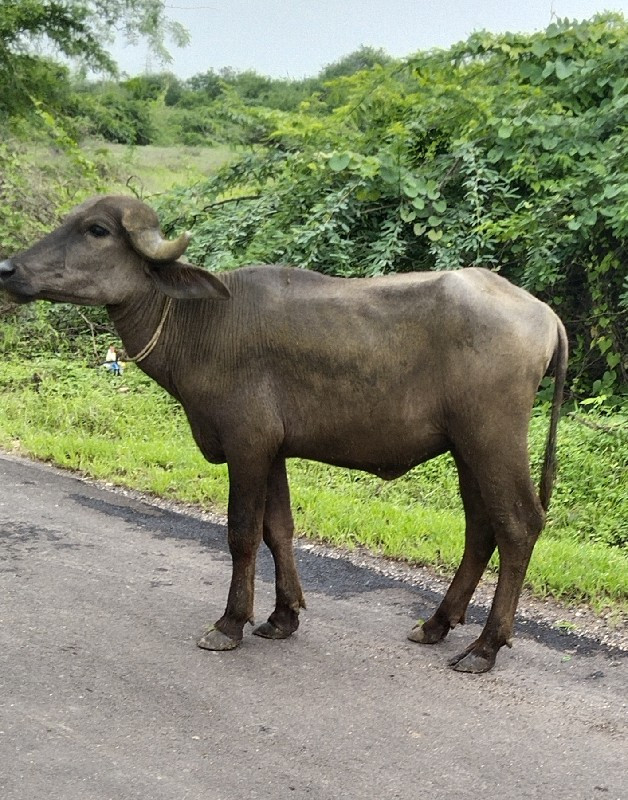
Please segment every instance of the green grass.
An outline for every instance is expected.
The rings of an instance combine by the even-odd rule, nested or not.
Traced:
[[[178,186],[190,187],[208,178],[233,157],[234,150],[226,146],[204,147],[131,147],[92,140],[81,143],[80,147],[65,150],[36,137],[33,141],[26,142],[9,139],[0,143],[0,259],[29,246],[46,232],[54,228],[71,208],[94,194],[136,194],[150,202],[158,195]]]
[[[99,369],[70,364],[55,358],[30,362],[0,363],[0,382],[4,412],[0,417],[0,446],[99,478],[146,492],[220,510],[226,507],[228,486],[226,467],[207,464],[193,444],[183,413],[176,404],[132,365],[119,381]],[[526,581],[535,594],[591,604],[598,608],[612,604],[624,609],[628,602],[628,500],[625,490],[628,459],[628,444],[619,420],[612,432],[594,430],[565,417],[561,424],[559,453],[561,468],[546,529],[536,547]],[[446,455],[420,467],[395,482],[384,482],[372,476],[297,460],[290,464],[293,507],[299,532],[344,547],[363,545],[375,552],[451,573],[461,558],[464,524],[454,465]],[[531,448],[536,475],[547,426],[546,413],[539,413],[532,421]],[[42,380],[36,384],[32,379],[35,372]]]
[[[189,186],[210,176],[233,156],[234,150],[226,145],[207,147],[178,146],[174,147],[161,147],[151,145],[132,147],[126,145],[98,142],[87,142],[81,147],[88,157],[106,164],[106,179],[107,191],[128,193],[130,188],[143,197],[166,191],[176,186]]]
[[[100,183],[100,191],[128,194],[131,190],[144,197],[165,192],[177,186],[190,186],[213,175],[217,170],[231,159],[236,151],[227,145],[218,145],[210,147],[190,146],[132,146],[107,142],[96,139],[89,139],[80,144],[79,151],[95,167]],[[29,145],[20,142],[20,157],[26,170],[36,171],[28,188],[35,195],[42,191],[42,187],[53,188],[61,181],[63,193],[72,194],[71,184],[80,182],[80,170],[69,154],[42,142],[37,141]],[[88,188],[89,181],[96,179],[83,177],[77,200],[96,190]]]

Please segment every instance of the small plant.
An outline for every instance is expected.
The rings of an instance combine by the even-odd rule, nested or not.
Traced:
[[[560,620],[554,623],[554,627],[562,631],[567,632],[571,632],[577,630],[577,626],[572,622],[565,620]]]

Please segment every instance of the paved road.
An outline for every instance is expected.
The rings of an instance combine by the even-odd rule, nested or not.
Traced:
[[[414,618],[428,614],[435,598],[403,583],[299,548],[299,561],[308,604],[299,633],[286,642],[270,642],[247,635],[241,649],[231,653],[209,653],[194,646],[194,635],[222,612],[230,575],[223,528],[98,488],[44,466],[0,456],[0,796],[5,800],[239,800],[255,798],[302,800],[373,799],[486,800],[621,800],[628,799],[627,660],[590,642],[584,654],[574,653],[568,638],[518,636],[514,650],[503,652],[493,673],[483,676],[458,675],[445,662],[480,630],[475,623],[455,630],[445,642],[432,648],[413,645],[404,638]],[[262,553],[258,564],[257,615],[262,620],[273,606],[270,560]]]

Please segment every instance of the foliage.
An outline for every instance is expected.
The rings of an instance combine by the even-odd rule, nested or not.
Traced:
[[[227,468],[206,463],[194,445],[182,409],[133,365],[129,365],[120,380],[99,369],[88,369],[78,360],[45,357],[25,362],[0,360],[0,384],[5,412],[0,419],[0,444],[103,479],[160,495],[224,509],[227,501]],[[375,551],[451,572],[460,560],[463,538],[463,521],[453,460],[445,456],[428,462],[397,481],[384,482],[370,475],[295,460],[290,465],[293,505],[298,531],[348,547],[364,544]],[[626,559],[628,500],[621,484],[621,470],[626,468],[626,440],[619,437],[622,419],[599,421],[603,429],[597,431],[566,418],[561,425],[560,448],[561,468],[547,528],[537,544],[526,581],[536,593],[601,605],[628,600],[628,565]],[[537,476],[547,425],[546,413],[532,419],[531,447]]]
[[[181,26],[168,20],[162,0],[29,0],[0,0],[0,79],[3,89],[0,99],[0,111],[9,115],[22,114],[37,108],[43,103],[48,111],[59,109],[55,76],[68,72],[54,62],[35,54],[38,47],[44,46],[93,70],[115,74],[116,67],[106,49],[116,32],[122,31],[128,41],[137,41],[140,37],[146,40],[153,51],[164,61],[170,58],[164,42],[169,35],[178,46],[187,43],[187,34]]]
[[[11,255],[27,246],[57,224],[65,212],[88,196],[103,189],[104,176],[97,165],[85,156],[52,117],[42,112],[42,123],[48,127],[48,138],[26,145],[14,140],[0,142],[0,259]],[[42,353],[76,351],[88,352],[93,348],[91,335],[112,330],[102,309],[82,309],[66,305],[37,304],[26,306],[11,305],[0,296],[0,352],[4,358],[12,354],[27,357]]]
[[[198,145],[213,146],[216,142],[252,144],[266,141],[268,129],[253,109],[260,108],[294,112],[315,93],[322,95],[330,91],[328,81],[331,75],[348,75],[377,63],[387,63],[392,60],[383,51],[363,48],[324,69],[317,77],[295,80],[270,78],[250,70],[238,71],[228,67],[197,74],[184,81],[168,73],[148,74],[117,82],[74,82],[73,105],[67,112],[70,117],[80,119],[82,131],[103,136],[106,140],[115,142]]]
[[[420,269],[449,269],[474,264],[494,269],[552,304],[563,317],[572,340],[571,384],[574,394],[603,396],[616,405],[627,382],[628,288],[625,263],[628,238],[628,25],[620,15],[603,15],[582,23],[560,21],[537,35],[479,33],[448,50],[420,53],[405,62],[391,62],[335,79],[293,113],[232,103],[231,109],[250,140],[267,144],[226,167],[213,181],[175,193],[160,205],[169,226],[195,228],[193,255],[210,268],[226,268],[253,261],[286,261],[333,274],[361,276]],[[255,200],[224,203],[243,194]]]
[[[392,63],[393,59],[382,49],[363,45],[355,51],[330,64],[326,65],[319,74],[319,79],[324,82],[330,81],[343,76],[350,76],[361,71],[371,69],[378,65],[386,65]]]
[[[102,188],[101,176],[96,165],[85,156],[62,128],[58,127],[52,117],[42,112],[41,120],[47,129],[47,136],[27,144],[11,138],[0,142],[0,162],[2,166],[0,173],[0,256],[6,256],[24,247],[56,225],[63,214],[87,195]]]
[[[75,130],[83,136],[97,136],[109,142],[133,145],[148,145],[154,138],[155,133],[152,118],[150,101],[134,96],[133,87],[128,88],[128,83],[115,84],[110,82],[92,86],[87,90],[81,89],[73,95],[73,107],[69,109]]]
[[[93,366],[101,363],[108,346],[115,339],[115,334],[105,310],[101,308],[81,308],[68,304],[42,304],[38,303],[22,308],[8,306],[1,310],[2,322],[0,329],[0,353],[3,358],[22,358],[26,361],[52,354],[72,360],[77,359]]]
[[[153,51],[164,60],[170,60],[164,42],[168,36],[179,46],[186,44],[189,38],[182,26],[169,20],[165,13],[165,3],[160,0],[60,0],[0,0],[0,36],[2,60],[8,64],[14,54],[27,51],[31,46],[45,42],[62,55],[79,59],[92,69],[115,72],[115,66],[105,47],[113,40],[115,33],[122,32],[128,42],[135,42],[140,38],[145,39]]]
[[[561,422],[562,429],[559,441],[559,477],[552,500],[551,523],[547,534],[553,536],[555,530],[570,529],[572,537],[579,541],[594,541],[619,548],[628,554],[628,495],[626,491],[626,480],[628,476],[628,417],[625,413],[608,416],[585,415],[581,413],[575,413]]]
[[[226,67],[217,71],[211,70],[191,77],[181,85],[181,92],[175,103],[185,107],[206,106],[218,100],[225,94],[233,93],[246,105],[256,105],[285,110],[296,110],[300,102],[305,99],[314,91],[322,86],[321,79],[312,78],[299,80],[275,79],[260,75],[252,70],[239,71]]]

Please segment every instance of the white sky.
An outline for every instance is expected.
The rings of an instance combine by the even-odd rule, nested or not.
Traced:
[[[112,53],[122,71],[130,75],[166,69],[183,78],[212,69],[230,66],[238,70],[253,69],[264,76],[295,78],[315,75],[324,67],[364,45],[382,48],[392,56],[403,57],[420,50],[448,46],[467,37],[476,30],[533,32],[543,29],[556,17],[582,20],[604,10],[621,11],[628,18],[628,0],[425,0],[166,0],[168,16],[182,23],[192,36],[187,48],[170,48],[174,61],[164,67],[148,55],[145,47],[113,46]]]

